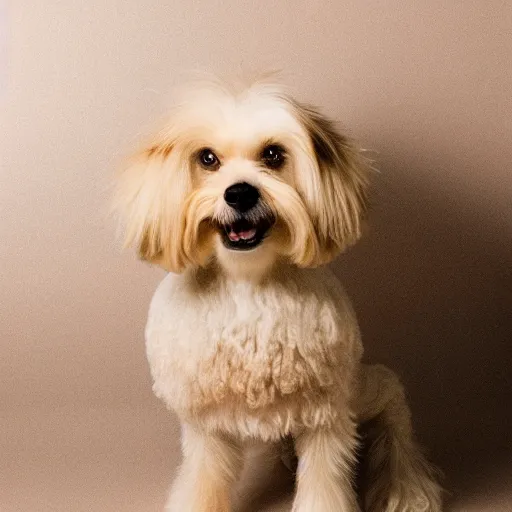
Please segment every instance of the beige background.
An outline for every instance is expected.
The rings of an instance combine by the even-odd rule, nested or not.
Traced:
[[[160,510],[178,455],[176,422],[152,396],[142,339],[147,304],[162,273],[136,261],[132,252],[120,253],[113,222],[107,218],[108,182],[114,168],[139,135],[163,110],[169,88],[184,70],[200,67],[231,75],[282,66],[301,97],[322,106],[376,153],[381,173],[376,175],[371,232],[365,241],[339,261],[338,268],[359,312],[368,356],[396,367],[409,389],[418,435],[445,472],[450,492],[448,511],[512,511],[511,359],[512,305],[512,8],[510,2],[494,0],[421,0],[271,1],[14,0],[3,10],[7,66],[1,70],[0,90],[0,512],[97,511],[151,512]]]

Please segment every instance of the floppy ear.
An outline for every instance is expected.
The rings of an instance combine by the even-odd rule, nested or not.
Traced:
[[[299,105],[298,109],[300,117],[309,135],[314,154],[316,170],[302,179],[305,199],[308,205],[317,234],[320,247],[320,263],[328,262],[347,247],[356,242],[361,237],[362,225],[367,209],[368,163],[357,148],[343,135],[336,130],[334,123],[311,107]]]
[[[125,246],[137,246],[140,258],[159,265],[172,272],[181,272],[186,264],[186,259],[183,251],[182,242],[184,226],[183,207],[187,195],[191,188],[191,181],[188,163],[181,162],[173,141],[161,137],[133,158],[129,166],[119,173],[114,202],[114,208],[121,213],[126,225]]]

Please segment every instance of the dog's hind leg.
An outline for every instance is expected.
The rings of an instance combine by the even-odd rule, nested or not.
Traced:
[[[442,511],[441,488],[436,480],[437,472],[425,459],[413,437],[409,408],[406,401],[404,390],[396,374],[383,365],[362,365],[360,392],[357,403],[359,420],[362,431],[362,438],[365,448],[365,454],[361,469],[362,489],[362,500],[364,508],[367,512],[438,512]]]

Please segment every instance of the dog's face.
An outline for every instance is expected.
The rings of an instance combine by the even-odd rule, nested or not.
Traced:
[[[332,123],[310,108],[302,106],[287,96],[277,86],[259,83],[235,95],[218,86],[197,88],[175,108],[168,124],[119,177],[116,203],[127,220],[127,242],[137,244],[141,257],[174,272],[179,272],[190,266],[202,266],[214,259],[226,270],[239,274],[267,268],[278,259],[300,266],[313,266],[327,262],[359,238],[362,218],[366,208],[366,166],[360,155],[334,127]]]

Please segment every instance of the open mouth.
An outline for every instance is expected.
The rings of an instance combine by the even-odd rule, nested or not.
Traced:
[[[242,218],[233,223],[220,226],[220,230],[223,243],[227,248],[235,250],[247,250],[252,249],[260,245],[268,233],[273,223],[273,219],[263,218],[255,222]]]

